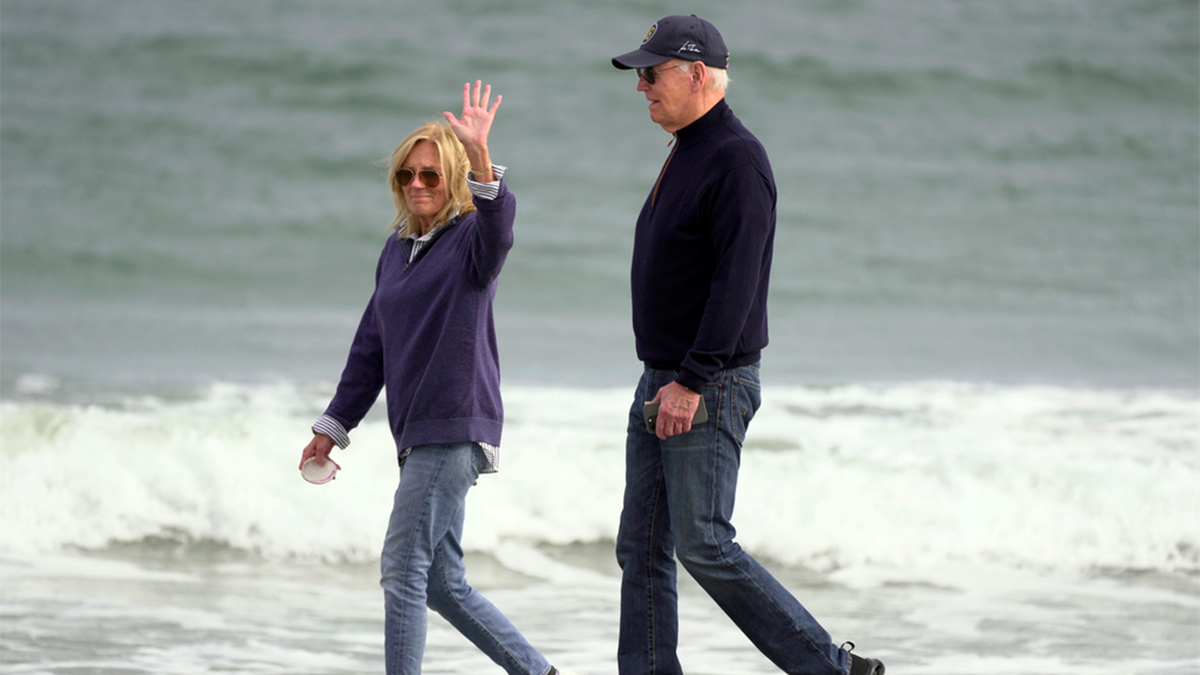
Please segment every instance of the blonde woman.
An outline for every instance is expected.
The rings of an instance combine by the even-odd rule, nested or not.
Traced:
[[[558,673],[493,604],[467,585],[461,544],[466,494],[480,474],[498,471],[503,414],[493,313],[497,280],[513,240],[515,200],[503,180],[505,168],[492,165],[486,141],[501,97],[489,106],[491,87],[464,85],[462,116],[444,113],[446,121],[424,124],[402,141],[392,155],[389,182],[398,213],[377,265],[376,287],[362,318],[334,398],[313,428],[314,438],[303,450],[301,464],[314,456],[319,463],[330,462],[332,446],[347,447],[349,431],[361,421],[384,388],[401,474],[381,558],[381,583],[385,598],[385,656],[389,675],[420,674],[426,638],[427,607],[434,609],[511,675],[544,675]]]

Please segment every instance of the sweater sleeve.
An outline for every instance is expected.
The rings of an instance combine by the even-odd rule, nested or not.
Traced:
[[[772,182],[751,163],[746,163],[726,173],[715,185],[711,197],[712,240],[715,265],[708,298],[694,343],[682,363],[677,382],[694,391],[701,391],[743,346],[738,344],[755,303],[765,303],[766,281],[764,277],[769,271],[775,219],[775,194]]]
[[[342,438],[333,437],[341,447],[346,447],[339,441],[344,440],[348,446],[349,440],[345,433],[356,427],[369,411],[376,400],[384,384],[383,351],[380,333],[376,320],[374,292],[363,314],[350,348],[348,358],[335,394],[321,419],[329,418],[341,425]],[[376,284],[387,251],[386,247],[376,271]],[[326,419],[326,426],[336,429]]]
[[[477,220],[474,224],[472,235],[467,242],[468,267],[471,283],[478,288],[486,288],[499,274],[509,251],[513,244],[513,229],[516,211],[516,201],[514,195],[509,191],[505,182],[501,180],[498,186],[498,191],[494,199],[487,199],[476,195],[473,199],[476,209]]]

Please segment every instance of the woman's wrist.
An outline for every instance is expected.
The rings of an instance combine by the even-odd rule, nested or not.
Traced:
[[[470,172],[475,181],[485,183],[494,181],[493,168],[489,158],[486,155],[481,158],[472,158],[470,161]]]
[[[490,154],[486,146],[474,147],[467,148],[467,158],[472,172],[486,171],[491,168]]]

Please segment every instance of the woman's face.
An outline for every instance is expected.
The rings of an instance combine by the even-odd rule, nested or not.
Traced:
[[[436,188],[428,186],[418,173],[407,186],[401,186],[405,202],[409,210],[418,220],[422,235],[427,233],[432,229],[434,216],[444,208],[447,202],[446,181],[443,175]],[[405,159],[398,168],[411,170],[417,172],[424,170],[432,170],[440,175],[442,171],[438,149],[433,143],[423,140],[418,141]]]

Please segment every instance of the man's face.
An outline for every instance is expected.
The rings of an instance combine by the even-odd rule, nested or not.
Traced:
[[[637,90],[644,93],[648,102],[651,120],[660,125],[667,131],[672,133],[692,122],[693,95],[691,63],[676,58],[652,67],[654,83],[650,84],[647,78],[639,76]]]

